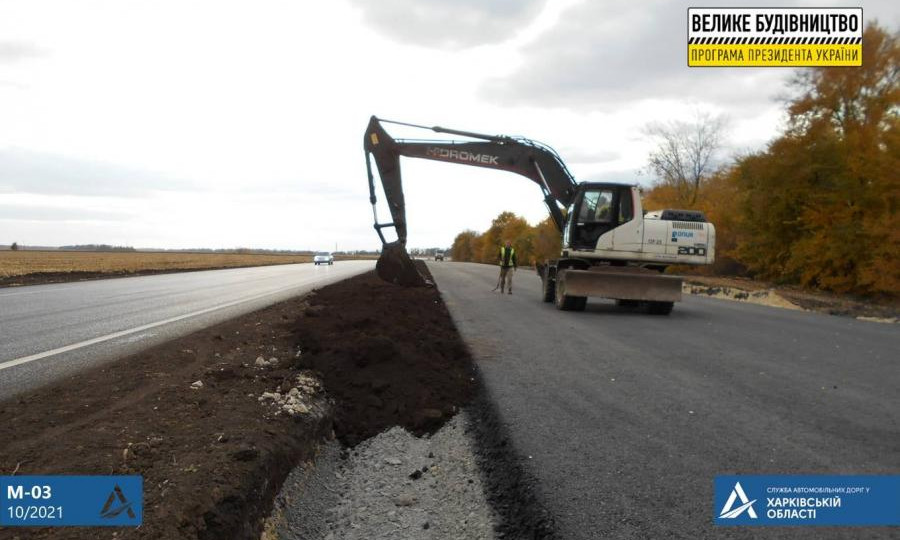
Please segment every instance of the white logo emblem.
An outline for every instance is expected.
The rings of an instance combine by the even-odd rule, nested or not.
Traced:
[[[756,503],[756,499],[750,501],[739,482],[736,482],[735,486],[730,495],[725,505],[721,511],[719,519],[730,519],[737,518],[746,510],[751,519],[757,519],[757,515],[751,504]],[[736,508],[732,508],[737,498],[743,503]]]

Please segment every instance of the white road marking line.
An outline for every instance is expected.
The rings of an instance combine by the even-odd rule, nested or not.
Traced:
[[[7,361],[0,363],[0,370],[2,370],[59,354],[107,341],[181,320],[215,311],[300,287],[323,280],[327,276],[318,276],[284,288],[221,304],[200,310],[113,333],[72,344],[47,351]]]

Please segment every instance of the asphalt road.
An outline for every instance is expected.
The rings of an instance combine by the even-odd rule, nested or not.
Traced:
[[[542,502],[555,518],[562,538],[889,538],[898,531],[886,528],[821,528],[717,527],[713,525],[713,478],[721,474],[897,474],[900,470],[900,330],[898,326],[686,295],[670,316],[654,316],[618,308],[612,302],[592,299],[584,313],[560,312],[539,300],[540,279],[529,269],[516,273],[513,296],[490,293],[497,279],[496,267],[458,263],[428,264],[459,329],[473,351],[489,392]]]
[[[105,362],[236,316],[253,311],[287,298],[374,268],[374,261],[342,261],[331,266],[300,264],[191,272],[0,289],[0,400],[94,365]]]

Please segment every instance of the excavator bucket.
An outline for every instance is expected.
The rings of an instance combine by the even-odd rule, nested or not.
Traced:
[[[414,287],[429,286],[430,282],[419,272],[402,243],[398,242],[384,243],[381,255],[376,264],[376,272],[381,279],[401,286]]]

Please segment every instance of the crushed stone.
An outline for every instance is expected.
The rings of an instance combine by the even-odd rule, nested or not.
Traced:
[[[787,309],[798,310],[803,310],[803,308],[791,302],[780,295],[774,290],[763,289],[750,291],[737,288],[700,285],[685,282],[682,286],[683,293],[695,295],[703,295],[715,298],[731,300]]]
[[[290,474],[276,500],[275,509],[266,528],[270,536],[274,530],[279,540],[386,539],[492,539],[497,518],[487,500],[476,461],[474,443],[468,433],[468,416],[462,411],[431,436],[416,437],[400,427],[394,427],[351,448],[342,448],[336,441],[325,445],[315,463],[303,463]]]

